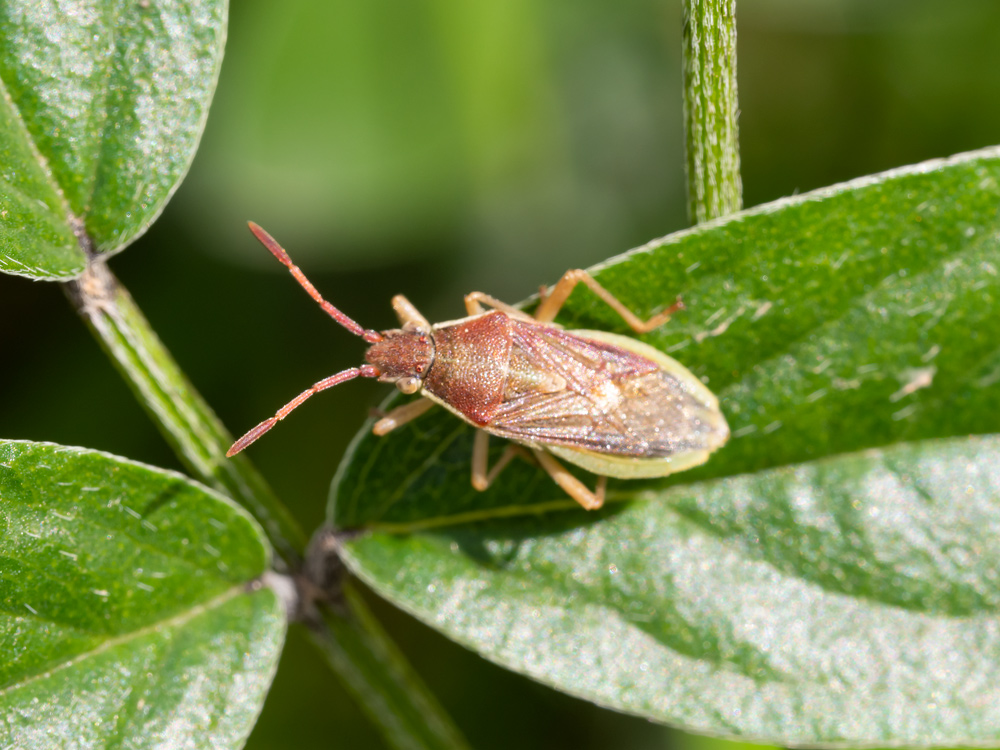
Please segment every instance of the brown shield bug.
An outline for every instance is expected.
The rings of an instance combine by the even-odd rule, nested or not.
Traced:
[[[280,245],[254,222],[249,228],[333,319],[369,344],[363,365],[337,373],[313,385],[234,443],[226,456],[239,453],[314,394],[359,376],[395,384],[401,392],[425,396],[390,411],[374,425],[373,432],[381,436],[439,404],[477,429],[472,456],[472,485],[484,491],[517,453],[531,455],[564,491],[588,510],[603,505],[607,477],[640,478],[664,476],[702,464],[730,435],[716,398],[690,371],[657,349],[629,337],[597,331],[567,331],[551,322],[575,286],[582,282],[615,310],[635,332],[647,332],[665,323],[681,303],[643,322],[584,271],[570,270],[543,296],[533,316],[476,291],[464,297],[469,317],[431,325],[403,295],[396,295],[391,303],[403,327],[381,332],[363,328],[322,297]],[[560,464],[556,457],[577,465],[599,476],[596,491],[591,491]],[[488,439],[491,434],[512,441],[498,462],[488,470]]]

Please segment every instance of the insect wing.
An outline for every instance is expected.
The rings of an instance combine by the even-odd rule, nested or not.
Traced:
[[[575,333],[524,321],[513,321],[511,365],[503,402],[486,429],[493,434],[520,442],[560,445],[615,456],[643,458],[658,458],[696,451],[712,451],[727,440],[728,432],[714,396],[687,370],[667,356],[633,339],[594,332]]]

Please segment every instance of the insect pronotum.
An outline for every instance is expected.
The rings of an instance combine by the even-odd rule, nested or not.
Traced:
[[[643,322],[583,270],[569,270],[551,290],[545,290],[533,316],[477,291],[465,296],[468,317],[431,325],[403,295],[394,296],[391,303],[403,327],[380,332],[363,328],[324,299],[269,233],[250,222],[251,231],[334,320],[369,344],[363,364],[320,380],[235,442],[226,456],[242,451],[314,394],[360,376],[394,384],[401,392],[425,397],[394,409],[377,421],[372,432],[382,436],[439,404],[477,429],[472,452],[472,486],[484,491],[516,454],[533,457],[563,490],[587,510],[603,505],[607,477],[626,478],[660,477],[697,466],[728,440],[729,430],[715,397],[690,371],[657,349],[629,337],[598,331],[567,331],[552,322],[576,284],[583,283],[614,310],[639,334],[663,325],[681,302]],[[493,468],[488,468],[488,441],[491,434],[512,441]],[[599,476],[593,491],[564,468],[557,458],[577,465]]]

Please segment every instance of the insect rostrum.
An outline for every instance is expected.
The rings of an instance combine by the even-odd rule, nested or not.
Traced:
[[[333,319],[369,344],[363,365],[340,372],[315,384],[233,444],[228,457],[246,448],[313,394],[359,376],[394,384],[404,393],[425,397],[394,409],[377,422],[372,430],[380,436],[418,416],[437,403],[478,429],[473,447],[472,485],[484,491],[517,453],[532,456],[574,500],[589,510],[603,505],[607,477],[632,478],[665,476],[701,464],[729,438],[729,430],[715,397],[693,374],[669,356],[635,339],[599,331],[566,331],[551,322],[577,283],[583,283],[614,309],[636,332],[647,332],[665,323],[681,303],[643,322],[584,271],[570,270],[544,297],[533,316],[476,291],[464,297],[469,317],[432,325],[401,294],[391,301],[402,328],[379,332],[364,328],[326,301],[270,235],[251,222],[251,230]],[[600,477],[593,492],[563,467],[556,457],[582,467]],[[512,441],[493,468],[486,466],[489,434]]]

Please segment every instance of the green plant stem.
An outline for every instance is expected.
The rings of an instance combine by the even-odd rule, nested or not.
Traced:
[[[411,668],[385,633],[351,582],[346,580],[341,592],[342,597],[335,609],[324,608],[321,619],[310,632],[315,643],[392,747],[408,750],[460,750],[468,747],[467,742],[420,678]]]
[[[81,278],[66,284],[68,295],[156,424],[189,470],[199,479],[241,503],[261,522],[285,570],[298,571],[305,546],[303,532],[247,458],[239,456],[229,460],[224,456],[233,439],[186,378],[128,294],[102,260],[91,260]],[[352,589],[344,589],[343,607],[325,611],[312,635],[330,665],[348,687],[392,746],[400,748],[467,748],[464,739]]]
[[[738,112],[736,66],[736,0],[685,0],[683,30],[684,114],[686,137],[686,155],[688,211],[692,223],[700,223],[738,211],[742,206],[742,190],[738,142]]]
[[[233,440],[219,420],[186,378],[130,296],[102,260],[91,260],[80,279],[66,283],[67,292],[77,309],[162,433],[191,473],[204,483],[234,499],[250,511],[261,524],[285,567],[292,570],[301,559],[306,541],[304,533],[251,463],[241,455],[229,460],[224,455]]]

